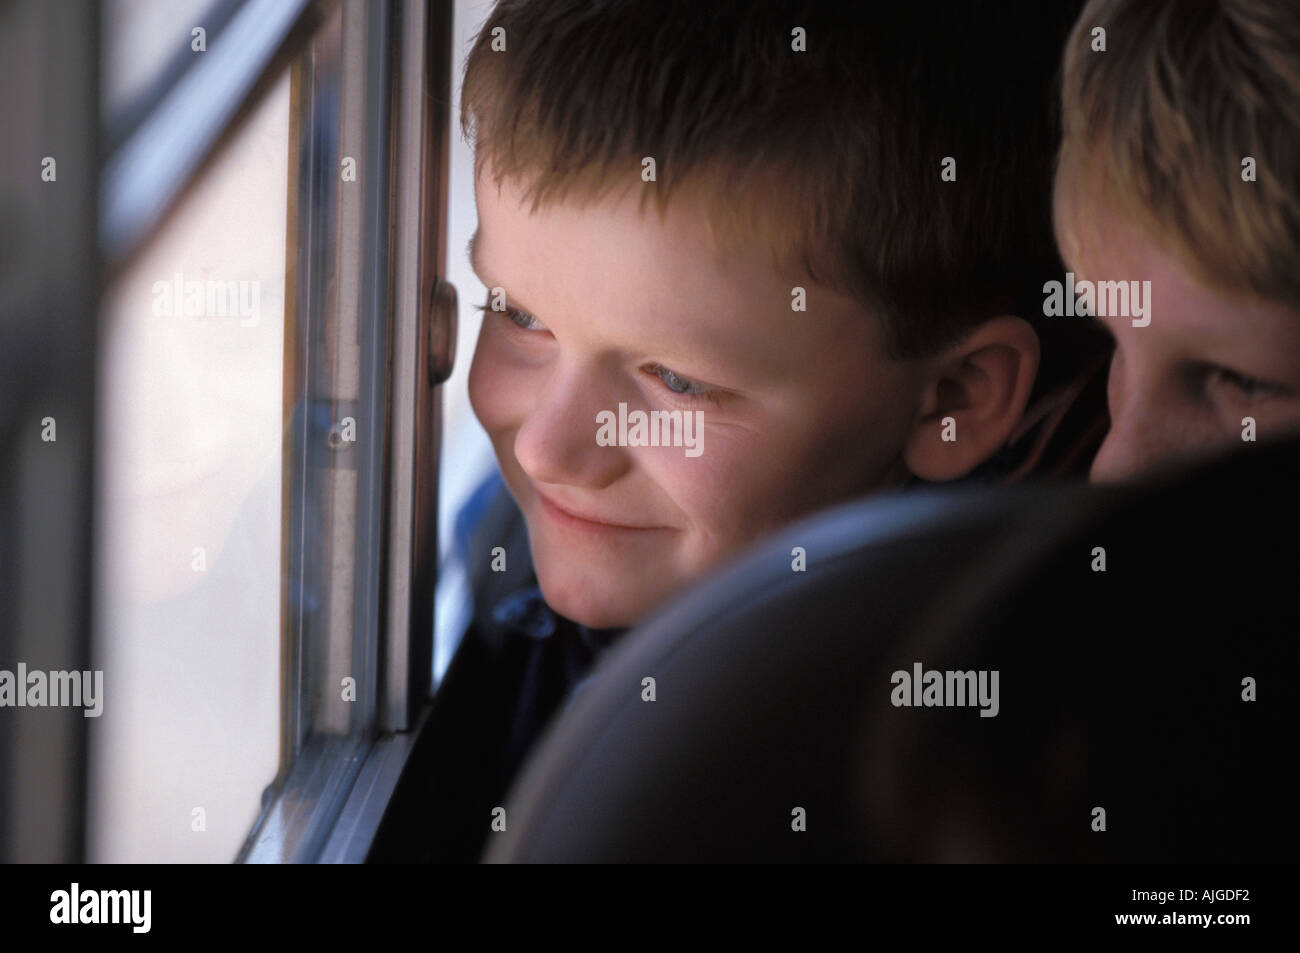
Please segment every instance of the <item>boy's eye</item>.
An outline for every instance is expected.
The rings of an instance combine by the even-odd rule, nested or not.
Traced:
[[[1211,385],[1219,385],[1231,388],[1247,399],[1256,399],[1277,396],[1287,393],[1287,388],[1281,385],[1266,381],[1223,368],[1210,368],[1209,378]]]
[[[528,312],[522,311],[518,309],[507,307],[505,313],[515,325],[524,330],[535,331],[543,331],[547,330],[535,316]]]
[[[504,316],[522,330],[533,331],[544,331],[548,330],[535,316],[528,312],[507,306],[503,309],[493,308],[484,304],[474,304],[474,308],[481,312]]]
[[[706,399],[718,403],[717,394],[709,388],[686,379],[661,365],[652,364],[645,369],[659,378],[666,388],[675,394],[690,399]]]
[[[695,386],[689,381],[680,377],[672,371],[665,368],[657,368],[656,372],[660,377],[668,388],[676,393],[685,394],[694,392]]]

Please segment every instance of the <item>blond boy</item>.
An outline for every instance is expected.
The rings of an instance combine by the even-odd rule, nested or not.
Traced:
[[[1117,341],[1109,379],[1110,429],[1091,469],[1094,480],[1117,480],[1176,465],[1194,458],[1286,434],[1300,426],[1300,4],[1288,0],[1095,0],[1086,6],[1066,45],[1063,73],[1064,136],[1055,191],[1055,225],[1067,268],[1080,282],[1122,282],[1147,292],[1142,314],[1114,313],[1099,317]]]

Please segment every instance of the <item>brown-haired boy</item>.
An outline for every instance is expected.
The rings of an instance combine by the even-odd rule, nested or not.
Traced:
[[[628,626],[724,559],[785,523],[833,503],[909,482],[962,478],[1003,448],[1021,420],[1039,365],[1039,342],[1026,318],[1041,310],[1041,279],[1055,264],[1047,205],[1053,26],[1064,18],[1028,3],[992,13],[984,4],[955,3],[923,15],[913,4],[890,4],[851,14],[826,3],[798,11],[777,3],[604,3],[503,0],[490,15],[468,60],[462,114],[476,148],[478,233],[472,247],[475,268],[503,310],[487,309],[468,383],[474,410],[493,442],[503,477],[527,521],[533,563],[547,604],[570,619],[595,627]],[[608,446],[597,440],[599,418],[627,408],[701,414],[704,441],[696,456],[675,447]]]
[[[1063,71],[1064,136],[1055,191],[1056,227],[1067,266],[1083,282],[1121,282],[1150,291],[1140,319],[1121,312],[1100,317],[1117,341],[1109,382],[1111,428],[1091,469],[1097,481],[1124,478],[1300,427],[1300,5],[1290,0],[1094,0],[1085,7],[1067,43]]]
[[[414,757],[424,781],[410,797],[412,815],[437,819],[426,858],[471,859],[496,823],[506,788],[538,731],[614,636],[771,530],[830,504],[917,481],[951,481],[991,467],[1004,478],[1045,462],[1049,442],[1022,433],[1041,358],[1074,359],[1067,348],[1040,348],[1034,329],[1044,276],[1060,272],[1052,237],[1050,206],[1056,59],[1076,6],[1067,3],[806,5],[749,0],[637,3],[614,0],[501,0],[483,27],[466,65],[462,116],[476,148],[477,231],[470,254],[489,295],[469,382],[472,407],[493,441],[502,475],[526,522],[531,565],[495,523],[475,567],[501,546],[524,588],[483,600],[436,697],[429,731]],[[622,421],[637,411],[700,421],[689,446],[638,444]],[[1031,418],[1057,425],[1076,389]],[[614,446],[600,421],[620,418]]]

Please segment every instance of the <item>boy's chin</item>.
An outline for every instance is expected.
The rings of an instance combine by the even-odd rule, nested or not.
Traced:
[[[547,605],[561,616],[592,629],[615,629],[631,627],[643,618],[667,597],[643,591],[630,592],[624,587],[587,578],[562,570],[557,574],[544,571],[538,566],[538,584]]]
[[[564,617],[592,629],[613,629],[630,627],[637,620],[637,613],[620,598],[611,599],[604,593],[572,593],[562,590],[558,593],[553,592],[554,587],[549,587],[543,582],[540,587],[548,606]]]

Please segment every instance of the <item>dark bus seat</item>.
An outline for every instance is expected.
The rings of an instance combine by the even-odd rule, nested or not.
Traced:
[[[1298,834],[1293,766],[1300,650],[1300,544],[1294,518],[1300,444],[1248,447],[1232,457],[1138,487],[1036,486],[972,489],[850,504],[788,529],[630,633],[533,752],[506,802],[507,830],[490,835],[486,861],[854,861],[1174,862],[1295,861]],[[982,716],[979,706],[895,706],[896,672],[913,673],[918,662],[926,671],[999,673],[997,713]],[[806,550],[806,572],[792,571],[794,547]]]

